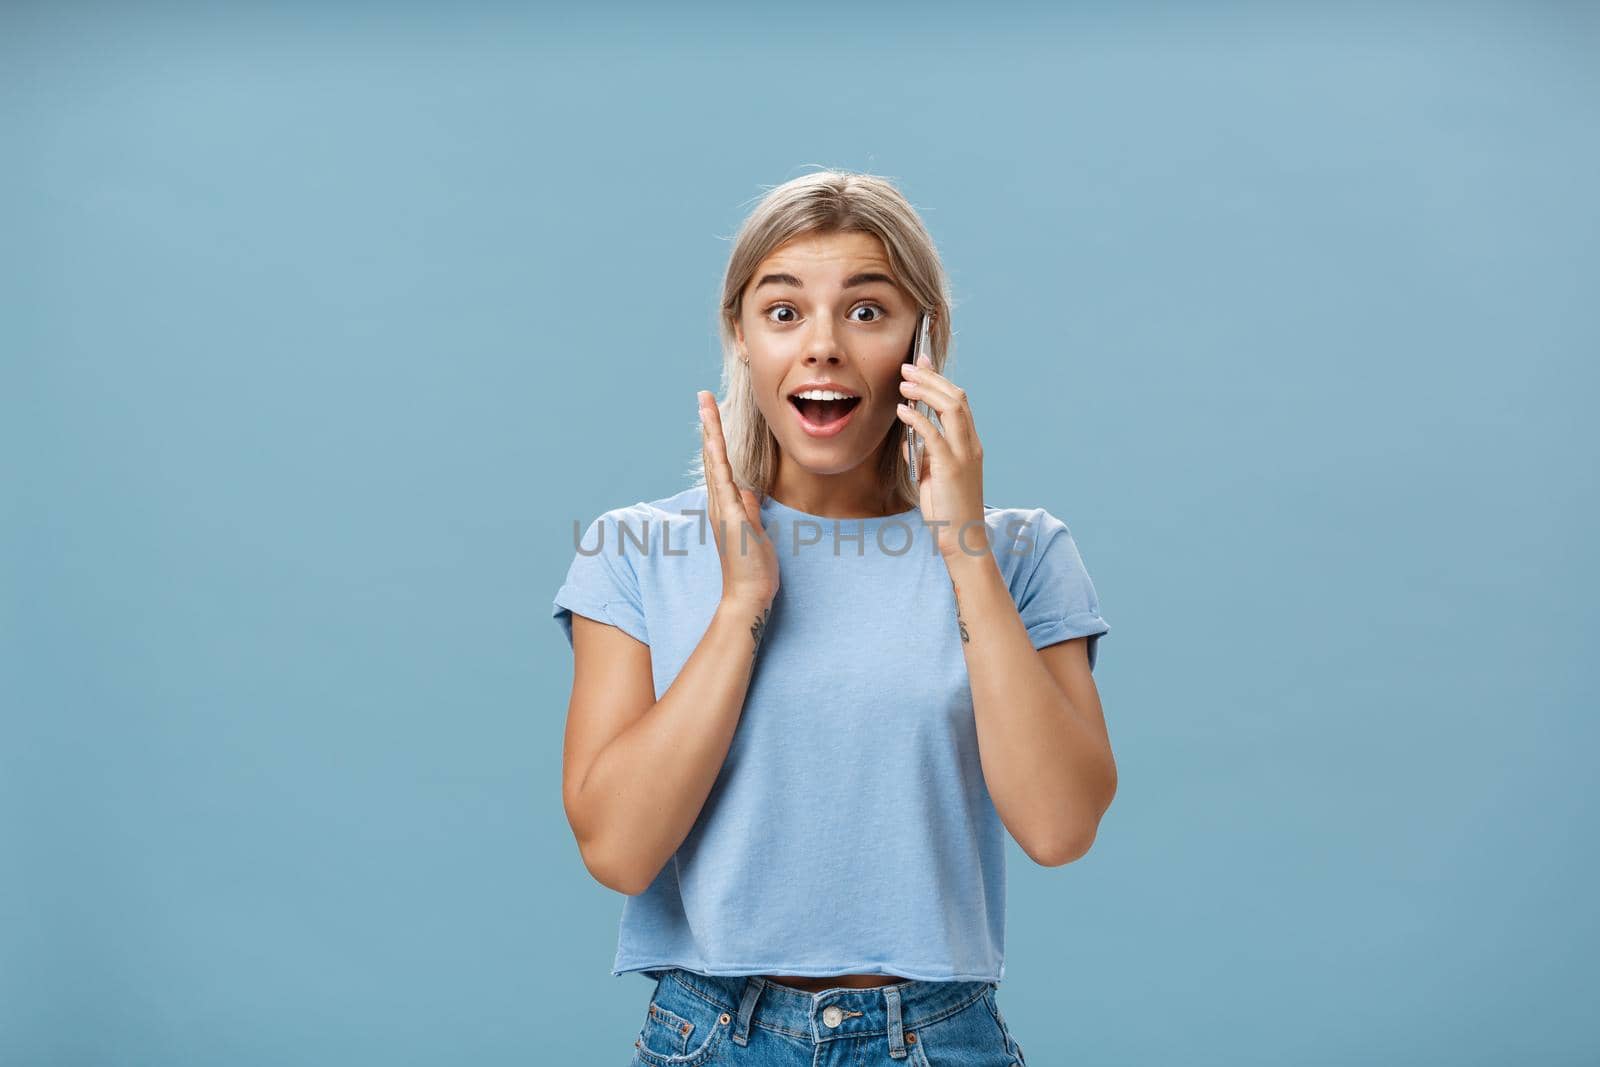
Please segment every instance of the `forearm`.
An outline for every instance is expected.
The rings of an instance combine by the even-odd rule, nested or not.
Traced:
[[[585,825],[593,829],[585,857],[595,857],[590,866],[607,871],[608,882],[631,894],[645,890],[691,830],[724,762],[742,711],[768,607],[736,602],[723,602],[668,690],[648,710],[597,754],[580,792]]]
[[[949,558],[950,576],[955,592],[984,777],[996,809],[1009,832],[1036,862],[1054,865],[1074,857],[1083,838],[1091,838],[1116,781],[1108,741],[1093,719],[1075,707],[1049,672],[1032,643],[996,561],[988,551],[971,555],[961,552]]]

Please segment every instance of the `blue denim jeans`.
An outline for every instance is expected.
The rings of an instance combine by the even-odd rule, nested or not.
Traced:
[[[635,1046],[630,1067],[860,1067],[879,1064],[906,1067],[1026,1067],[1021,1051],[996,1003],[997,983],[977,981],[907,981],[865,989],[838,987],[814,993],[753,977],[706,976],[676,968],[659,973]]]

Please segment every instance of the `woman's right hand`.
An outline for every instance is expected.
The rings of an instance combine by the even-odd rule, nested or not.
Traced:
[[[779,586],[779,568],[775,546],[761,524],[760,502],[754,491],[738,488],[734,482],[719,412],[711,391],[697,391],[702,437],[702,455],[707,487],[707,518],[712,526],[721,561],[723,601],[765,611],[775,596]]]

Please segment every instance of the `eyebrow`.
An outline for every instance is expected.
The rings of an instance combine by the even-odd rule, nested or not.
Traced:
[[[841,288],[848,289],[875,282],[882,282],[895,285],[895,280],[890,276],[874,270],[855,273],[846,279]],[[803,284],[796,276],[786,273],[770,273],[763,276],[753,289],[758,289],[767,284],[783,284],[803,289]]]

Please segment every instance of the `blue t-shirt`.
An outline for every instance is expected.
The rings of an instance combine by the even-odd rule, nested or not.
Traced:
[[[763,526],[774,541],[781,577],[725,763],[689,834],[646,891],[625,898],[612,974],[641,970],[653,978],[670,966],[715,975],[878,973],[922,980],[1002,981],[1004,973],[1006,831],[993,805],[980,765],[973,706],[949,573],[918,510],[868,519],[835,519],[799,512],[768,497],[762,504]],[[721,569],[702,484],[668,497],[606,511],[584,531],[552,612],[571,643],[571,611],[618,627],[650,647],[656,697],[663,696],[706,631],[721,596]],[[1035,648],[1085,635],[1091,668],[1107,625],[1068,526],[1044,509],[984,506],[990,544]]]

